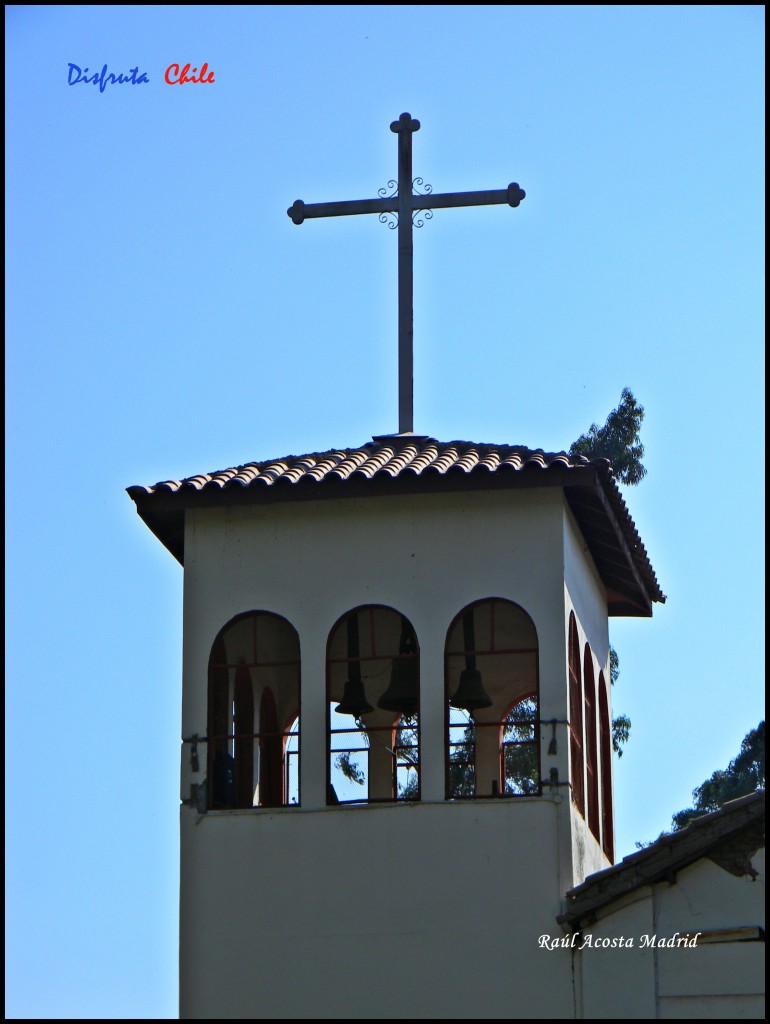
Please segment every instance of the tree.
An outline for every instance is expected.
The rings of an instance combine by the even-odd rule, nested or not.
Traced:
[[[631,722],[627,715],[619,715],[612,720],[612,738],[613,750],[622,758],[623,746],[628,740],[631,727]],[[614,648],[610,644],[610,676],[611,684],[614,685],[619,676],[619,657]]]
[[[714,772],[711,777],[693,791],[694,806],[675,813],[672,817],[671,832],[681,831],[695,819],[719,809],[728,801],[747,795],[765,787],[765,722],[761,721],[756,729],[751,730],[743,739],[739,753],[729,764],[727,769]],[[670,833],[662,832],[657,839],[649,842],[636,842],[636,847],[642,850]]]
[[[693,819],[717,810],[728,801],[764,788],[765,782],[765,724],[762,720],[757,727],[749,732],[743,739],[739,753],[729,764],[727,769],[714,772],[711,777],[693,791],[694,806],[674,814],[672,820],[673,831],[678,831],[686,827]]]
[[[571,445],[569,455],[582,455],[589,459],[604,458],[609,460],[618,479],[628,485],[636,485],[643,479],[647,472],[641,461],[644,454],[644,447],[641,443],[639,433],[644,416],[644,408],[638,404],[630,389],[624,387],[619,406],[610,413],[604,426],[600,428],[594,424]]]
[[[619,405],[610,413],[604,426],[600,428],[594,424],[572,444],[569,450],[570,456],[582,455],[589,459],[604,458],[609,459],[618,480],[630,486],[636,485],[643,479],[647,472],[641,461],[645,451],[639,435],[644,416],[644,409],[636,400],[629,388],[623,388]],[[630,735],[631,722],[627,715],[619,715],[612,720],[612,737],[613,749],[621,758],[623,747]],[[615,684],[619,674],[619,658],[614,648],[610,645],[610,666],[611,684]]]

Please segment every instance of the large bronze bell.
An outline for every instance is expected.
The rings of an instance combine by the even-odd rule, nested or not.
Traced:
[[[449,702],[450,706],[470,712],[492,706],[493,702],[483,688],[481,674],[476,668],[465,668],[461,673],[459,685],[454,695]]]
[[[393,659],[390,684],[388,688],[377,703],[378,708],[399,713],[403,715],[412,715],[417,712],[419,700],[419,673],[416,652],[416,639],[412,629],[407,620],[402,616],[399,649],[399,656]]]
[[[418,711],[418,666],[416,657],[412,656],[394,658],[391,675],[391,680],[388,688],[376,704],[378,708],[399,713],[405,715],[412,715]]]
[[[361,677],[361,668],[359,658],[360,651],[359,642],[358,612],[353,612],[348,616],[346,624],[347,634],[348,678],[344,685],[343,695],[340,702],[335,709],[337,713],[352,715],[355,719],[374,710],[367,700]]]
[[[341,702],[333,709],[338,713],[351,715],[356,719],[365,714],[374,710],[367,700],[364,689],[362,679],[349,678],[345,683]]]
[[[493,701],[489,697],[483,687],[480,673],[476,667],[476,654],[474,609],[470,608],[463,614],[463,635],[466,666],[461,673],[459,686],[448,704],[452,707],[470,712],[492,706]]]

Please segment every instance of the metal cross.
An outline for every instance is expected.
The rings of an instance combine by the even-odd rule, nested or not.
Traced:
[[[526,195],[517,183],[511,183],[506,189],[433,195],[430,186],[426,186],[426,195],[413,192],[414,185],[423,185],[421,178],[412,179],[412,134],[420,129],[420,122],[404,112],[389,128],[398,135],[398,182],[388,183],[398,188],[391,196],[384,196],[386,189],[380,189],[381,198],[375,199],[309,204],[297,199],[287,212],[294,223],[300,225],[305,219],[348,215],[378,213],[381,221],[386,221],[388,213],[397,215],[398,238],[399,366],[399,433],[411,433],[413,429],[413,216],[415,211],[454,207],[506,204],[516,208]],[[425,217],[433,217],[429,211]]]

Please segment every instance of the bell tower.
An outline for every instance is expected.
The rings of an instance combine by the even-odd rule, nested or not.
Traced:
[[[420,124],[405,113],[391,127],[399,143],[399,183],[393,195],[354,203],[306,204],[298,200],[288,212],[294,222],[354,212],[399,216],[399,431],[350,448],[275,459],[129,489],[140,517],[185,569],[181,772],[180,1013],[181,1018],[569,1018],[576,1014],[569,949],[544,950],[538,939],[562,934],[556,921],[568,890],[614,860],[608,618],[651,615],[653,603],[665,600],[608,462],[512,445],[441,441],[411,432],[411,230],[414,211],[480,203],[518,205],[525,194],[514,184],[496,193],[413,194],[411,139]]]
[[[286,458],[129,490],[141,517],[184,567],[184,636],[181,843],[181,1012],[183,1017],[395,1017],[407,1005],[414,1017],[571,1016],[570,952],[538,948],[539,935],[556,935],[565,892],[613,859],[608,616],[647,615],[663,596],[607,463],[525,449],[395,435],[351,449]]]

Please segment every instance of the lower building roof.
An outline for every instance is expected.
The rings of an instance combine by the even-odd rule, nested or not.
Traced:
[[[573,933],[589,926],[616,901],[638,889],[661,881],[674,882],[678,872],[706,856],[734,875],[756,875],[749,858],[765,843],[765,792],[761,790],[728,802],[720,809],[692,820],[688,826],[680,831],[662,836],[656,842],[625,858],[618,864],[589,876],[584,882],[567,893],[567,909],[556,920]]]

